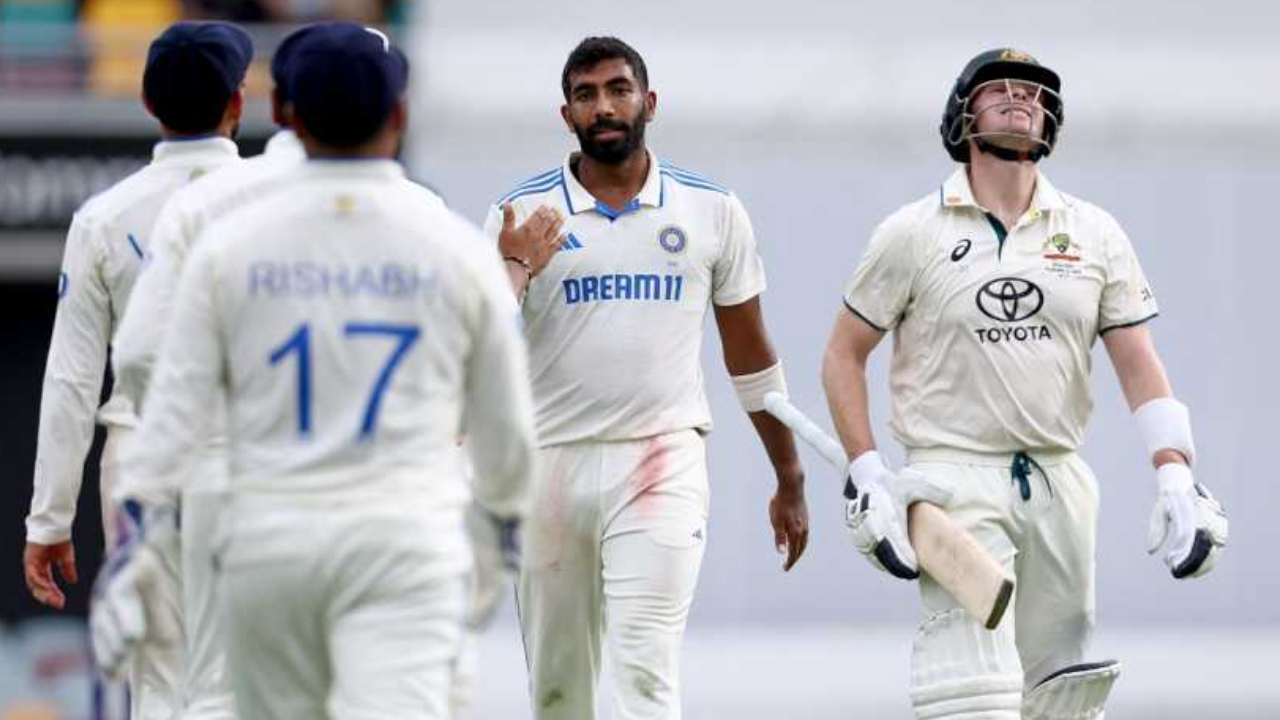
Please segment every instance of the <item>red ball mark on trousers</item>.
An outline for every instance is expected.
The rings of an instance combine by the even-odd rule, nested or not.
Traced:
[[[652,511],[656,503],[659,486],[665,478],[668,468],[668,455],[671,449],[659,438],[652,438],[647,442],[644,455],[636,470],[632,473],[628,481],[631,491],[632,502],[636,503],[638,509],[642,512]]]

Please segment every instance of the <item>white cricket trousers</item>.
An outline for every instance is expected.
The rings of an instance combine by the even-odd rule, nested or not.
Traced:
[[[924,474],[930,482],[953,494],[946,509],[951,519],[970,532],[993,556],[1016,574],[1016,596],[996,635],[1012,633],[1022,684],[1028,689],[1057,669],[1084,662],[1095,622],[1096,535],[1099,497],[1096,479],[1084,461],[1074,452],[1027,452],[1032,462],[1024,464],[1024,480],[1015,476],[1012,454],[986,454],[944,449],[908,450],[908,466]],[[919,581],[926,622],[958,607],[954,599],[925,573]]]
[[[226,665],[241,720],[448,720],[450,683],[464,620],[471,555],[461,509],[429,510],[403,498],[331,497],[236,493],[220,520],[227,536],[219,542],[219,592],[227,641]]]
[[[696,431],[688,430],[635,441],[570,443],[542,448],[533,489],[534,503],[524,531],[524,558],[517,599],[529,670],[534,717],[538,720],[590,720],[596,716],[596,687],[600,669],[602,631],[607,642],[612,680],[612,717],[616,720],[679,720],[680,712],[679,652],[705,546],[709,498],[704,441]]]
[[[183,491],[181,516],[182,582],[186,644],[186,668],[183,691],[184,708],[178,720],[236,720],[235,706],[225,668],[225,643],[216,589],[217,576],[213,544],[218,531],[220,515],[230,496],[225,491],[226,461],[224,450],[208,450],[212,454],[201,465],[201,478]]]
[[[126,674],[129,691],[131,720],[169,720],[179,716],[182,705],[182,683],[185,670],[185,651],[182,639],[170,646],[149,648],[135,658]],[[114,552],[119,541],[114,499],[112,497],[120,471],[120,448],[131,439],[133,429],[112,424],[108,428],[100,465],[100,490],[104,532],[108,552]],[[183,627],[181,568],[180,557],[162,557],[163,579],[156,587],[157,599],[156,610],[169,616],[168,627]]]

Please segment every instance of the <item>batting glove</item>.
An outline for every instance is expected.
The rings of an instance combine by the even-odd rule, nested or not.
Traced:
[[[1148,537],[1148,553],[1155,554],[1163,548],[1163,559],[1175,579],[1198,577],[1207,573],[1213,568],[1228,540],[1228,520],[1222,507],[1203,485],[1194,482],[1191,468],[1178,463],[1167,463],[1157,469],[1159,490],[1155,506],[1150,518]]]
[[[898,578],[912,580],[919,577],[917,558],[908,538],[905,505],[890,489],[897,479],[875,450],[863,453],[850,463],[844,493],[846,500],[845,520],[851,532],[853,543],[876,567]],[[902,470],[903,475],[915,472],[910,470]]]
[[[167,646],[181,641],[181,630],[156,609],[157,596],[155,589],[163,580],[165,558],[177,557],[179,540],[176,509],[170,506],[145,511],[137,501],[130,499],[122,503],[119,513],[121,543],[108,559],[95,582],[90,609],[90,628],[92,649],[97,663],[109,679],[118,680],[144,645]]]

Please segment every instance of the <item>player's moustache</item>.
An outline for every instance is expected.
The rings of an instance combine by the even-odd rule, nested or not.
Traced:
[[[625,133],[630,132],[631,126],[623,121],[613,120],[602,120],[597,121],[587,128],[587,133],[594,136],[607,131],[619,131]]]

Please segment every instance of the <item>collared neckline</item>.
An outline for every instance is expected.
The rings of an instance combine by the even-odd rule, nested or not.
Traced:
[[[288,154],[305,157],[305,149],[295,133],[289,129],[281,129],[268,139],[263,154],[268,155],[279,155]]]
[[[977,203],[973,194],[966,167],[962,165],[954,171],[941,187],[939,194],[940,203],[943,207],[956,208],[969,207],[985,212],[989,212]],[[1036,185],[1027,214],[1034,218],[1045,212],[1065,209],[1067,205],[1060,192],[1052,185],[1044,174],[1037,169],[1036,178]]]
[[[611,221],[637,210],[642,206],[661,207],[664,201],[663,180],[658,157],[651,150],[645,149],[650,163],[646,179],[638,194],[623,208],[613,208],[599,201],[583,186],[572,171],[572,165],[575,159],[582,154],[577,151],[571,152],[567,155],[562,167],[566,204],[571,215],[593,210],[597,211]]]
[[[237,145],[229,139],[221,136],[209,136],[197,138],[162,140],[153,147],[152,162],[170,162],[209,156],[213,155],[238,157],[239,153]]]
[[[402,179],[406,177],[403,167],[397,160],[379,158],[375,159],[359,158],[310,158],[304,163],[308,175],[324,177],[360,177],[390,179]]]

